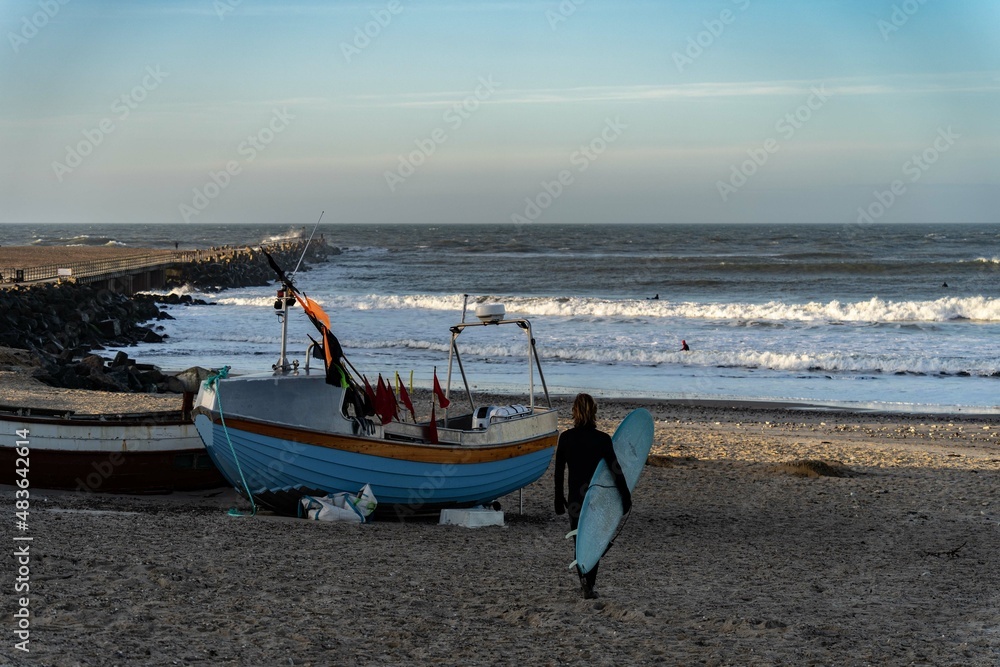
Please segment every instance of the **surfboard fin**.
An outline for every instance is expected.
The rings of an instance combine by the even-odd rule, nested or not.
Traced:
[[[577,560],[575,560],[570,564],[568,569],[572,570],[577,569]]]
[[[578,529],[575,529],[566,534],[565,539],[569,539],[569,538],[577,536],[578,532]]]

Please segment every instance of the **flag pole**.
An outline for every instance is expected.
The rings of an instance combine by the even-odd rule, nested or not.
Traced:
[[[301,265],[306,253],[309,246],[320,223],[325,212],[325,210],[320,212],[321,213],[308,240],[303,249],[302,253],[298,262],[292,272],[293,276],[297,272]]]

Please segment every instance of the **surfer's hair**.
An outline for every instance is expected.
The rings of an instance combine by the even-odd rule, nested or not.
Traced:
[[[575,399],[572,408],[572,414],[575,427],[596,427],[596,421],[597,405],[593,398],[589,394],[583,393],[579,393]]]

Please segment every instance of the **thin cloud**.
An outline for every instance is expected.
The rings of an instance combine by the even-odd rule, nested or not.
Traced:
[[[195,2],[185,0],[172,3],[108,3],[82,8],[79,15],[94,18],[119,17],[123,15],[140,16],[205,16],[218,17],[220,13],[250,17],[295,17],[340,15],[368,11],[384,7],[384,3],[370,2],[331,3],[319,2],[315,4],[274,4],[264,5],[246,0],[226,0]],[[452,13],[457,11],[472,12],[496,11],[513,12],[539,12],[540,8],[538,4],[530,2],[460,2],[420,5],[402,5],[407,11]]]
[[[953,73],[931,77],[905,76],[889,81],[860,78],[854,79],[760,81],[734,82],[712,82],[660,85],[598,86],[537,89],[498,89],[484,104],[535,105],[622,102],[636,103],[691,99],[739,97],[772,97],[808,94],[812,89],[820,86],[831,95],[843,96],[923,94],[990,93],[1000,92],[1000,78],[987,74]],[[349,96],[338,105],[363,107],[444,108],[473,94],[474,87],[466,91]]]

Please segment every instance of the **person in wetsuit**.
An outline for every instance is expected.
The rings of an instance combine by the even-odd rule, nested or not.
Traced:
[[[576,530],[584,498],[599,462],[605,460],[615,479],[615,484],[621,496],[623,512],[628,513],[632,504],[631,494],[614,451],[612,437],[596,428],[597,405],[589,394],[581,393],[575,398],[572,410],[574,427],[560,434],[555,459],[555,513],[561,515],[568,512],[571,531]],[[588,599],[598,597],[594,589],[598,568],[597,564],[585,575],[579,575],[584,597]],[[568,501],[564,493],[564,470],[568,467],[569,494]]]

